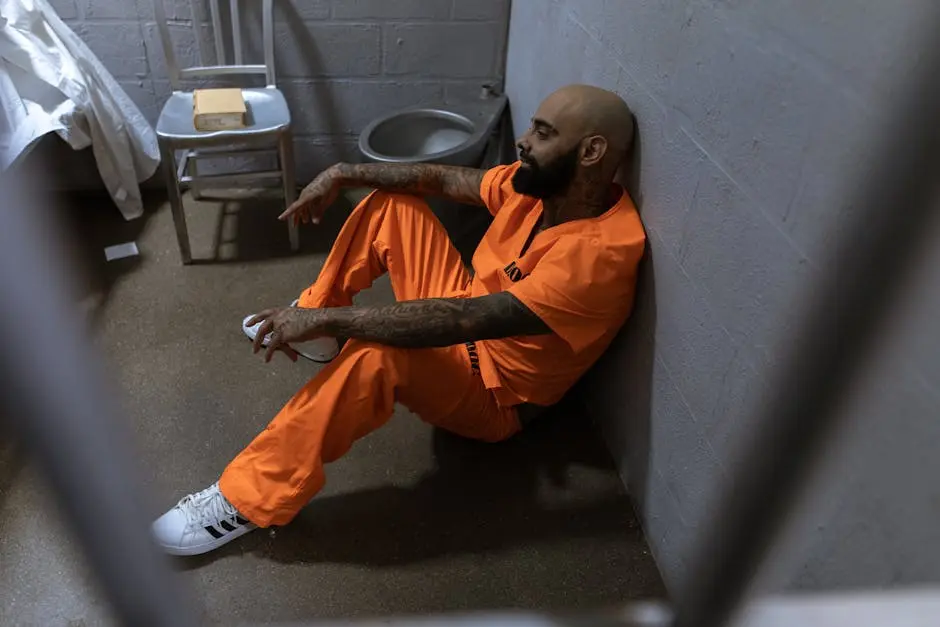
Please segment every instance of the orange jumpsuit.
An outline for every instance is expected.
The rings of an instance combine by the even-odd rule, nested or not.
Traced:
[[[526,338],[508,338],[430,349],[404,349],[353,340],[282,408],[270,424],[225,468],[219,483],[222,493],[244,517],[261,526],[286,525],[325,483],[323,465],[342,457],[355,441],[387,423],[398,401],[429,423],[466,437],[487,441],[502,441],[521,429],[514,405],[525,402],[547,405],[558,399],[601,354],[631,310],[636,270],[646,238],[629,196],[623,191],[617,205],[601,217],[557,225],[529,238],[542,207],[540,201],[513,193],[510,182],[517,165],[491,169],[484,178],[480,193],[495,219],[474,257],[474,277],[469,274],[439,221],[421,199],[375,191],[354,210],[341,231],[316,282],[300,296],[300,307],[350,306],[353,296],[387,271],[397,301],[441,297],[472,297],[509,289],[555,332]]]

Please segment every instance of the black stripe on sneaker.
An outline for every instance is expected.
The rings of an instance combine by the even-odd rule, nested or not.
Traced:
[[[249,521],[241,517],[236,515],[235,520],[237,524],[241,525],[245,525],[249,524]]]
[[[231,532],[235,530],[235,527],[233,526],[228,522],[223,520],[219,524],[219,526],[226,530],[227,532]]]
[[[222,538],[224,534],[216,529],[216,528],[210,525],[203,528],[216,539]]]

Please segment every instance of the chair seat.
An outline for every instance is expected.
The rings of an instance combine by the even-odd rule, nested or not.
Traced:
[[[247,111],[247,125],[242,128],[216,131],[198,131],[193,124],[193,91],[174,91],[161,111],[156,127],[157,135],[162,138],[180,141],[216,140],[227,139],[237,140],[274,133],[289,127],[291,119],[289,110],[283,94],[277,88],[246,88],[242,89]]]

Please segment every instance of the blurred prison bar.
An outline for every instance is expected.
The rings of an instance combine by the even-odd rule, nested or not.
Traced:
[[[0,363],[0,394],[5,433],[11,429],[40,464],[67,519],[77,535],[122,624],[133,625],[190,625],[193,615],[173,577],[166,558],[159,553],[149,536],[139,472],[130,438],[118,416],[116,392],[107,381],[90,342],[74,288],[77,276],[68,273],[69,248],[48,200],[38,202],[35,186],[40,180],[18,173],[1,175],[0,186],[4,207],[0,216],[0,317],[3,323]]]

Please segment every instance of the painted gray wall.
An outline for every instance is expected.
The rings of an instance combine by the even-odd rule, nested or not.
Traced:
[[[299,182],[304,182],[335,161],[355,159],[357,134],[373,119],[397,108],[464,98],[477,98],[482,83],[502,81],[509,0],[274,0],[278,85],[285,93],[295,119],[295,139]],[[152,0],[50,0],[61,17],[77,32],[142,110],[151,123],[155,123],[161,107],[171,90],[153,15]],[[189,0],[165,0],[168,17],[180,21],[172,30],[180,63],[196,63],[192,31],[189,25]],[[86,172],[94,171],[88,154],[69,155],[59,142],[49,142],[58,159],[67,159]],[[62,182],[67,186],[80,186],[96,177],[75,174]],[[251,35],[243,18],[246,39],[259,41],[259,33]],[[202,15],[208,19],[208,1],[202,0]]]
[[[802,288],[825,267],[828,246],[854,212],[846,197],[851,183],[868,174],[865,149],[896,86],[912,75],[919,59],[914,43],[923,10],[932,0],[830,2],[737,0],[514,0],[511,17],[506,80],[517,133],[524,128],[541,99],[556,87],[576,81],[595,84],[620,93],[638,115],[639,135],[635,165],[628,178],[650,237],[650,257],[643,268],[640,295],[633,319],[586,382],[586,401],[601,421],[627,484],[638,504],[655,554],[670,588],[678,589],[719,490],[730,486],[736,453],[756,425],[749,412],[765,393],[780,355],[779,344],[795,330]],[[767,585],[816,588],[891,584],[940,579],[940,454],[940,337],[931,321],[940,318],[940,254],[933,254],[933,272],[912,289],[907,316],[885,340],[882,354],[847,407],[854,424],[831,455],[820,486],[805,502],[767,577]]]

